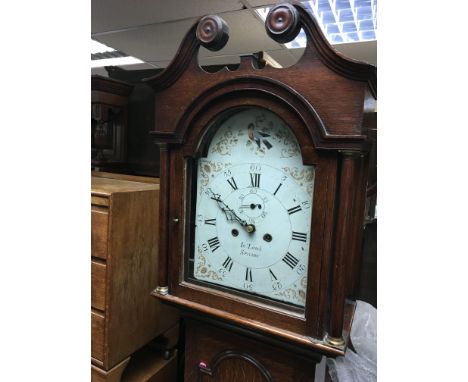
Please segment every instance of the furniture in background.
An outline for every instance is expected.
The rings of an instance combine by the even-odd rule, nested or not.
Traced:
[[[92,90],[91,95],[91,166],[92,170],[140,176],[159,177],[159,153],[158,149],[149,133],[154,125],[154,95],[150,87],[138,81],[123,81],[95,75],[91,77]]]
[[[132,366],[133,354],[160,335],[164,335],[166,339],[164,346],[168,349],[174,348],[177,342],[179,317],[177,311],[156,301],[150,294],[157,282],[157,266],[159,213],[159,179],[125,176],[116,179],[117,175],[97,173],[92,174],[91,211],[92,247],[91,256],[92,285],[91,306],[92,340],[91,347],[92,381],[118,381],[127,365],[139,373],[144,373],[148,368],[152,370],[175,369],[175,355],[166,352],[166,357],[154,350],[155,344],[142,357],[147,368]],[[129,376],[125,380],[137,380]],[[155,361],[160,366],[154,367]]]
[[[91,76],[91,159],[93,168],[117,168],[123,165],[126,159],[127,133],[127,110],[128,98],[133,88],[131,84],[98,76]]]

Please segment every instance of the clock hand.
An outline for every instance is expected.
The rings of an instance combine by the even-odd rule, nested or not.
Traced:
[[[244,205],[240,205],[239,208],[248,208],[253,209],[257,208],[261,209],[261,204],[257,204],[251,203],[253,204]]]
[[[242,226],[246,226],[247,222],[238,217],[236,213],[225,203],[219,197],[219,195],[215,194],[210,190],[213,194],[215,196],[210,198],[216,201],[221,209],[225,214],[228,220],[232,221],[233,220],[237,220]]]
[[[255,227],[253,224],[249,224],[244,220],[239,217],[225,202],[220,199],[220,195],[215,193],[209,188],[208,190],[212,193],[213,197],[210,197],[211,199],[216,201],[218,205],[225,214],[228,221],[236,220],[248,233],[252,233],[255,231]]]

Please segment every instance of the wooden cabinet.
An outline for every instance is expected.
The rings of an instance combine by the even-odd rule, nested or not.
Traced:
[[[225,323],[208,323],[191,318],[186,320],[186,347],[191,350],[186,354],[185,371],[185,381],[222,382],[229,381],[270,382],[274,381],[289,382],[313,382],[315,374],[315,364],[320,361],[320,357],[315,354],[298,348],[288,347],[269,336],[263,336],[251,331],[244,329],[240,331],[233,326]]]
[[[162,333],[178,323],[178,315],[175,309],[159,304],[150,294],[157,282],[157,244],[159,200],[159,185],[154,178],[153,183],[104,177],[94,174],[92,178],[91,211],[92,244],[91,255],[91,320],[92,326],[91,359],[94,369],[99,368],[101,378],[107,374],[121,374],[133,353]]]

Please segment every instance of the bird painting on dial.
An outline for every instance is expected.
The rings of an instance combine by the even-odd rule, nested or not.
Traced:
[[[263,132],[255,131],[255,127],[253,123],[248,124],[248,135],[249,139],[256,143],[259,149],[263,152],[265,151],[263,147],[264,145],[268,150],[272,148],[271,144],[266,138],[270,136],[269,134]]]

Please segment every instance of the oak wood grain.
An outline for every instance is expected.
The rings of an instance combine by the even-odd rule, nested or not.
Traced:
[[[91,224],[92,228],[91,235],[91,255],[105,260],[107,256],[108,246],[108,211],[105,209],[103,209],[93,206],[91,210]]]
[[[95,312],[91,312],[91,353],[92,357],[97,359],[101,361],[104,361],[105,352],[104,347],[104,343],[105,319],[104,315],[99,314]]]
[[[140,182],[133,181],[129,180],[119,179],[115,179],[107,177],[98,177],[92,176],[92,196],[109,196],[114,193],[119,192],[130,192],[134,191],[155,190],[159,189],[158,183]]]
[[[108,207],[109,205],[109,201],[108,197],[104,197],[95,195],[91,195],[91,203],[93,206],[102,207]]]
[[[92,234],[94,238],[92,265],[92,307],[106,313],[101,316],[99,311],[93,311],[95,324],[93,335],[93,357],[102,361],[102,370],[109,370],[154,338],[178,322],[178,314],[175,309],[163,305],[152,298],[150,294],[158,281],[157,275],[159,188],[158,182],[138,182],[130,180],[99,177],[92,177],[92,194],[109,200],[108,208],[92,206]]]
[[[106,265],[100,262],[95,261],[91,261],[91,306],[96,309],[103,311],[105,311],[105,297],[106,275]]]
[[[99,171],[92,171],[91,173],[92,177],[93,177],[124,180],[136,182],[156,184],[159,184],[160,182],[159,178],[133,175],[124,174],[118,173],[114,173]]]

